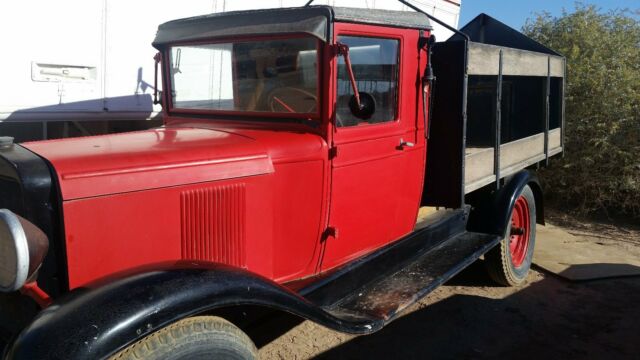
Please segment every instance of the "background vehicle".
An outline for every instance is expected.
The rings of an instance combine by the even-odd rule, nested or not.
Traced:
[[[44,307],[11,344],[8,358],[106,358],[121,352],[122,357],[164,354],[173,358],[225,352],[251,359],[256,351],[245,331],[250,323],[245,306],[287,311],[340,331],[365,335],[380,329],[411,304],[485,254],[491,275],[504,285],[518,285],[527,276],[535,242],[535,223],[544,221],[541,189],[531,170],[561,151],[564,58],[483,14],[445,42],[435,43],[427,16],[417,13],[310,6],[299,8],[234,12],[171,21],[160,26],[154,44],[165,90],[161,95],[166,125],[156,129],[119,134],[16,144],[4,138],[1,153],[0,237],[4,267],[0,273],[0,284],[5,292],[20,290]],[[7,308],[24,306],[26,299],[14,293],[3,298]]]

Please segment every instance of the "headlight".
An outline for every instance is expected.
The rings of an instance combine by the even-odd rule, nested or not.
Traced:
[[[45,234],[33,224],[10,211],[6,209],[0,209],[0,292],[11,292],[19,289],[24,285],[28,278],[34,274],[41,264],[48,249],[48,240]]]

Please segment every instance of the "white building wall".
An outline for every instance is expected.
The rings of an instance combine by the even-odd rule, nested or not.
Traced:
[[[0,60],[0,121],[21,121],[147,119],[155,117],[161,108],[152,105],[154,74],[153,57],[156,51],[151,46],[158,25],[168,20],[214,12],[262,8],[302,6],[307,0],[269,0],[251,1],[229,0],[190,0],[186,1],[164,0],[25,0],[25,1],[0,1],[0,33],[3,39]],[[415,5],[457,27],[460,9],[459,0],[413,0]],[[317,0],[313,4],[412,11],[395,0]],[[445,39],[452,33],[436,25],[435,34],[440,41]]]

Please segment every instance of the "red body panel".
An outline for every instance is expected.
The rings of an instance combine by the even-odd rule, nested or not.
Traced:
[[[209,121],[193,122],[193,119],[172,117],[167,122],[167,126],[186,126],[232,132],[254,139],[264,146],[275,170],[272,191],[273,199],[273,213],[259,213],[255,216],[273,217],[273,234],[271,240],[273,247],[273,278],[281,282],[292,280],[314,274],[320,253],[320,236],[326,225],[326,210],[328,199],[329,174],[328,147],[327,142],[306,125],[243,122]]]
[[[161,261],[191,258],[182,254],[183,243],[188,242],[182,233],[182,225],[185,220],[181,213],[181,194],[198,189],[217,188],[233,183],[245,185],[246,189],[246,214],[271,213],[272,200],[267,196],[271,180],[270,176],[258,176],[243,179],[174,187],[70,201],[64,202],[65,230],[70,288],[76,288],[90,281],[114,272]],[[206,238],[211,246],[242,246],[248,250],[241,264],[234,265],[245,267],[269,277],[272,275],[270,235],[272,231],[270,216],[244,216],[243,219],[222,220],[226,223],[233,221],[240,222],[244,234],[234,242],[229,241],[227,236],[221,238],[212,234]],[[203,204],[200,214],[191,214],[192,217],[204,217],[209,207]],[[191,231],[205,231],[206,221],[200,221],[199,226]],[[234,263],[231,258],[216,256],[221,262]]]
[[[76,288],[111,273],[151,263],[181,259],[208,260],[245,268],[282,283],[307,278],[332,269],[398,239],[414,228],[423,181],[426,151],[420,102],[420,76],[425,67],[424,53],[417,48],[419,32],[415,30],[335,23],[336,34],[389,37],[401,40],[398,120],[381,124],[338,129],[334,127],[336,88],[336,59],[328,44],[324,44],[320,52],[321,93],[319,119],[297,124],[268,119],[245,121],[215,118],[210,119],[184,114],[180,117],[165,108],[165,128],[122,134],[28,143],[26,147],[50,161],[57,174],[63,198],[64,231],[70,289]],[[338,228],[337,238],[323,238],[327,227]],[[412,147],[399,147],[401,140],[416,144]],[[337,156],[329,159],[330,147],[337,148]]]
[[[347,35],[396,39],[400,41],[400,55],[399,90],[396,120],[383,123],[340,128],[335,128],[333,143],[338,152],[332,164],[332,189],[329,225],[336,229],[337,236],[327,240],[321,270],[334,268],[398,239],[413,230],[422,189],[425,159],[425,142],[418,134],[418,107],[414,85],[419,79],[420,73],[414,71],[419,69],[418,31],[395,29],[349,24],[335,24],[334,36]],[[400,146],[402,141],[414,143],[413,147]]]
[[[253,139],[221,131],[207,131],[185,128],[167,128],[120,134],[25,143],[24,146],[48,159],[56,169],[61,188],[63,199],[68,200],[109,194],[142,190],[269,173],[273,172],[272,164],[263,147]]]
[[[316,134],[300,131],[300,126],[281,126],[280,131],[274,131],[274,124],[245,124],[202,121],[194,124],[179,119],[170,121],[166,128],[133,133],[29,143],[24,145],[52,162],[59,177],[64,197],[63,207],[70,288],[74,288],[116,271],[165,260],[194,259],[214,261],[244,267],[270,278],[285,281],[315,274],[319,253],[319,239],[324,223],[328,148],[325,141]],[[224,189],[230,186],[243,187],[241,195]]]

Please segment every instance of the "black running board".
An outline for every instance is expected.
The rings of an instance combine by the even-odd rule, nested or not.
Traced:
[[[348,314],[382,320],[386,323],[393,320],[399,313],[431,292],[475,261],[499,242],[501,238],[491,235],[465,232],[449,239],[419,257],[402,269],[373,283],[368,284],[356,292],[325,308],[325,310],[335,316]]]
[[[465,231],[468,209],[451,210],[437,221],[426,227],[415,231],[397,242],[375,253],[346,266],[327,277],[300,291],[301,295],[330,314],[347,322],[358,321],[370,321],[374,331],[397,317],[399,313],[425,296],[471,264],[501,241],[499,236]]]

